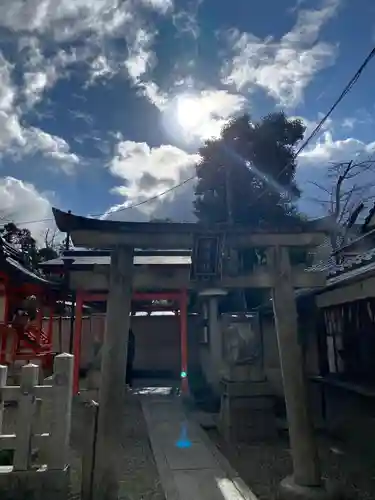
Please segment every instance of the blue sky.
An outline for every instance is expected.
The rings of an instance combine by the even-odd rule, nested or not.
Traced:
[[[259,2],[244,0],[223,1],[213,0],[2,0],[0,7],[0,147],[2,174],[0,181],[0,211],[2,218],[25,222],[49,218],[51,205],[82,214],[106,213],[112,219],[147,220],[152,216],[188,220],[191,216],[193,182],[139,209],[117,210],[153,196],[192,175],[198,147],[204,139],[216,134],[227,120],[246,110],[256,119],[272,111],[283,109],[288,115],[302,117],[309,132],[332,104],[375,43],[375,5],[372,0],[263,0]],[[322,215],[322,206],[311,200],[320,194],[308,181],[323,182],[328,189],[327,168],[332,162],[369,158],[375,150],[374,123],[374,60],[351,92],[334,113],[321,134],[299,158],[298,177],[302,193],[301,208],[310,215]],[[46,222],[27,226],[39,233],[50,223]]]

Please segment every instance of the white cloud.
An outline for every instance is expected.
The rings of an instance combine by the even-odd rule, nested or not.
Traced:
[[[23,227],[29,228],[33,235],[38,241],[42,242],[44,233],[52,224],[52,219],[51,204],[45,195],[38,192],[34,185],[22,181],[13,177],[4,177],[0,179],[0,223],[5,223],[11,221]],[[31,224],[21,224],[29,221],[34,222]]]
[[[247,100],[242,96],[238,94],[232,94],[225,90],[210,89],[197,92],[182,93],[171,100],[169,112],[169,122],[175,122],[175,125],[170,129],[175,130],[177,126],[181,128],[181,134],[188,140],[198,139],[202,140],[219,136],[222,128],[228,121],[232,117],[244,109]]]
[[[98,79],[109,78],[116,72],[116,68],[113,67],[111,60],[107,58],[104,54],[101,54],[95,58],[92,62],[90,67],[90,71],[91,75],[89,80],[88,85],[95,83]]]
[[[342,124],[342,127],[347,129],[352,130],[358,121],[356,118],[352,117],[343,119],[341,126]]]
[[[25,81],[25,95],[31,105],[38,101],[43,90],[54,84],[57,79],[61,77],[61,72],[70,64],[80,61],[84,61],[91,65],[91,75],[87,84],[92,83],[98,78],[111,76],[126,66],[133,81],[139,81],[139,77],[146,72],[153,55],[150,49],[154,33],[145,24],[141,6],[146,7],[164,14],[173,10],[173,0],[143,0],[135,2],[131,0],[59,0],[6,0],[0,4],[0,26],[4,26],[20,37],[20,48],[29,55],[30,62],[25,56],[25,65],[30,73]],[[113,37],[121,38],[128,44],[129,56],[126,61],[111,44]],[[53,51],[63,43],[70,45],[70,54],[61,49],[57,55],[53,55]],[[52,55],[46,56],[48,46],[52,48]],[[84,36],[85,42],[84,46],[78,43]]]
[[[5,112],[9,112],[13,107],[16,94],[16,89],[13,84],[11,75],[13,67],[4,57],[0,51],[0,110]]]
[[[194,174],[194,165],[199,159],[198,154],[189,154],[179,148],[169,145],[164,145],[157,147],[151,147],[145,143],[138,143],[131,141],[120,141],[117,146],[116,153],[109,166],[112,174],[123,179],[125,184],[114,189],[115,193],[120,194],[127,198],[127,204],[137,203],[147,198],[158,195],[162,191],[166,190]],[[147,203],[140,210],[148,214],[154,207],[152,203]],[[177,194],[173,191],[165,196],[170,200]]]
[[[156,33],[148,21],[146,24],[143,7],[163,14],[174,13],[174,0],[75,0],[61,0],[57,3],[53,0],[7,0],[0,4],[0,25],[9,28],[15,36],[19,38],[18,46],[22,62],[23,83],[21,107],[30,109],[42,99],[45,92],[69,71],[69,67],[79,62],[85,62],[89,68],[87,87],[99,79],[108,78],[125,69],[130,79],[137,88],[139,92],[161,109],[166,106],[167,97],[147,74],[156,63],[156,57],[152,48]],[[112,46],[113,36],[123,40],[127,43],[128,55],[124,60],[123,53]],[[84,37],[85,41],[83,45],[79,42]]]
[[[304,139],[296,147],[301,146],[304,141],[312,134],[324,116],[324,113],[318,112],[316,120],[306,118],[302,116],[290,116],[291,120],[297,119],[302,121],[302,122],[305,127]],[[321,129],[320,134],[326,131],[335,132],[336,125],[330,117],[324,123]],[[315,144],[315,139],[314,142]]]
[[[152,203],[133,208],[127,208],[128,202],[112,206],[103,217],[105,219],[130,221],[139,222],[145,222],[150,220],[150,218],[161,219],[168,219],[177,222],[192,222],[196,221],[193,211],[193,207],[194,189],[195,183],[191,181],[176,189],[172,196],[163,196],[152,202]]]
[[[14,83],[12,76],[13,66],[6,60],[0,51],[0,157],[7,155],[19,158],[25,155],[33,155],[39,153],[60,163],[63,168],[68,169],[73,165],[79,162],[78,157],[70,151],[70,148],[64,139],[50,134],[38,128],[21,124],[22,108],[18,106],[19,90]],[[24,94],[29,104],[35,103],[47,84],[47,78],[46,73],[26,73],[23,78],[28,82],[27,89]]]
[[[179,33],[186,35],[190,35],[194,40],[198,39],[200,32],[200,28],[198,20],[198,16],[200,7],[204,0],[192,0],[189,2],[185,2],[182,9],[177,12],[173,15],[173,23]]]
[[[327,21],[332,18],[338,7],[340,0],[325,0],[322,8],[299,11],[297,21],[292,30],[282,37],[278,43],[272,36],[262,39],[250,33],[240,33],[237,29],[233,29],[228,36],[228,40],[235,55],[232,59],[226,62],[222,71],[224,83],[234,85],[237,89],[251,91],[256,85],[262,88],[282,106],[293,106],[299,103],[303,98],[304,89],[308,86],[316,73],[334,62],[336,54],[336,47],[330,44],[319,41],[319,35],[322,28]]]
[[[94,32],[97,36],[102,37],[108,34],[115,34],[122,28],[124,23],[132,21],[132,9],[130,0],[95,0],[61,0],[57,2],[53,0],[4,0],[0,6],[0,24],[14,31],[53,35],[55,40],[64,41],[72,41],[84,34]]]
[[[327,131],[320,140],[317,141],[314,146],[309,149],[302,152],[299,158],[300,163],[304,165],[317,166],[327,166],[331,163],[354,160],[363,157],[360,159],[365,160],[367,156],[375,152],[375,142],[370,143],[366,143],[358,139],[352,137],[343,139],[334,140],[331,132]]]
[[[79,163],[79,159],[75,154],[71,152],[68,143],[60,137],[49,134],[38,128],[30,127],[24,130],[24,136],[26,141],[24,149],[24,153],[29,154],[41,153],[48,157],[61,162],[61,167],[68,169],[73,165]]]
[[[18,149],[23,147],[26,145],[26,141],[24,137],[24,133],[23,129],[20,124],[19,118],[16,114],[12,113],[7,113],[4,111],[0,111],[0,157],[13,151],[14,153],[14,148]]]
[[[161,91],[160,87],[154,82],[150,81],[144,82],[139,82],[138,87],[141,94],[143,95],[153,104],[161,111],[165,110],[168,104],[168,94]]]
[[[50,75],[46,72],[39,71],[37,72],[28,72],[24,73],[23,77],[24,81],[24,94],[26,102],[28,107],[31,107],[41,100],[43,92],[47,87],[52,85],[51,79],[54,80],[55,76],[54,72]]]
[[[128,202],[112,205],[103,215],[101,218],[102,219],[133,222],[146,222],[150,220],[150,216],[143,212],[138,208],[128,208]]]
[[[173,8],[173,0],[138,0],[134,3],[130,0],[17,0],[2,0],[0,7],[0,24],[14,31],[44,34],[52,34],[56,40],[63,41],[74,40],[87,33],[94,33],[99,37],[120,33],[125,24],[129,23],[133,20],[137,5],[141,4],[161,13],[166,13]]]
[[[138,83],[141,77],[146,73],[153,63],[155,59],[154,53],[149,49],[154,39],[155,33],[148,31],[143,28],[139,28],[136,32],[133,39],[130,44],[129,51],[129,56],[125,62],[125,65],[128,71],[130,77],[134,83]]]
[[[178,32],[191,35],[193,39],[198,39],[200,32],[200,28],[197,19],[196,12],[181,11],[173,16],[173,22]]]
[[[40,154],[55,161],[58,166],[67,172],[71,172],[72,167],[79,163],[79,158],[75,154],[71,152],[68,143],[60,137],[52,135],[36,127],[22,127],[19,120],[19,116],[14,113],[7,114],[6,112],[0,110],[0,158],[7,155],[18,159],[25,156],[30,155]]]
[[[174,4],[173,0],[140,0],[140,3],[147,7],[154,9],[155,11],[159,11],[161,13],[165,14],[170,11],[173,10]]]
[[[21,36],[18,42],[19,55],[18,64],[21,69],[23,76],[23,83],[20,93],[21,105],[22,111],[26,111],[35,106],[38,102],[42,100],[44,93],[54,86],[58,80],[68,75],[70,67],[75,64],[82,62],[90,61],[92,65],[92,71],[91,80],[104,75],[104,56],[97,55],[97,49],[89,43],[84,46],[77,47],[71,46],[67,49],[60,49],[55,47],[52,55],[46,55],[46,49],[38,38],[34,36]]]

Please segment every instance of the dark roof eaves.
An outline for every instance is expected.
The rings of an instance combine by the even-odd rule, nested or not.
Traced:
[[[227,231],[228,229],[242,231],[248,231],[247,226],[228,226],[228,224],[214,226],[191,222],[187,223],[177,222],[140,222],[118,221],[94,219],[71,214],[60,210],[54,207],[52,210],[58,229],[63,232],[67,233],[80,230],[91,231],[134,233],[154,233],[173,232],[182,234],[191,233],[203,233],[217,231]],[[307,230],[311,232],[327,232],[326,220],[317,219],[305,222],[299,227],[282,228],[282,231],[273,230],[282,234],[296,233],[297,234]],[[256,232],[260,234],[269,232],[269,228],[265,228]]]

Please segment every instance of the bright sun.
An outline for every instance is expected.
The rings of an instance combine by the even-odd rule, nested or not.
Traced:
[[[202,109],[198,100],[191,96],[184,95],[177,98],[176,113],[178,122],[183,129],[188,132],[193,130],[193,129],[201,124],[204,117],[204,113]]]
[[[175,97],[173,105],[170,109],[170,120],[169,125],[170,129],[181,134],[186,141],[203,140],[219,137],[223,126],[226,120],[216,114],[215,103],[209,97],[199,94],[185,93]],[[177,123],[180,127],[175,127]]]

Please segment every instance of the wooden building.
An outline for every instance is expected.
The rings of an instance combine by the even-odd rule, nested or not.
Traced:
[[[59,280],[52,281],[45,278],[39,270],[33,269],[20,252],[0,237],[0,364],[14,365],[16,361],[35,361],[40,360],[43,367],[49,370],[52,366],[53,357],[52,340],[53,318],[57,302],[62,296],[62,286]],[[47,329],[42,328],[42,321],[45,316],[49,317]]]

